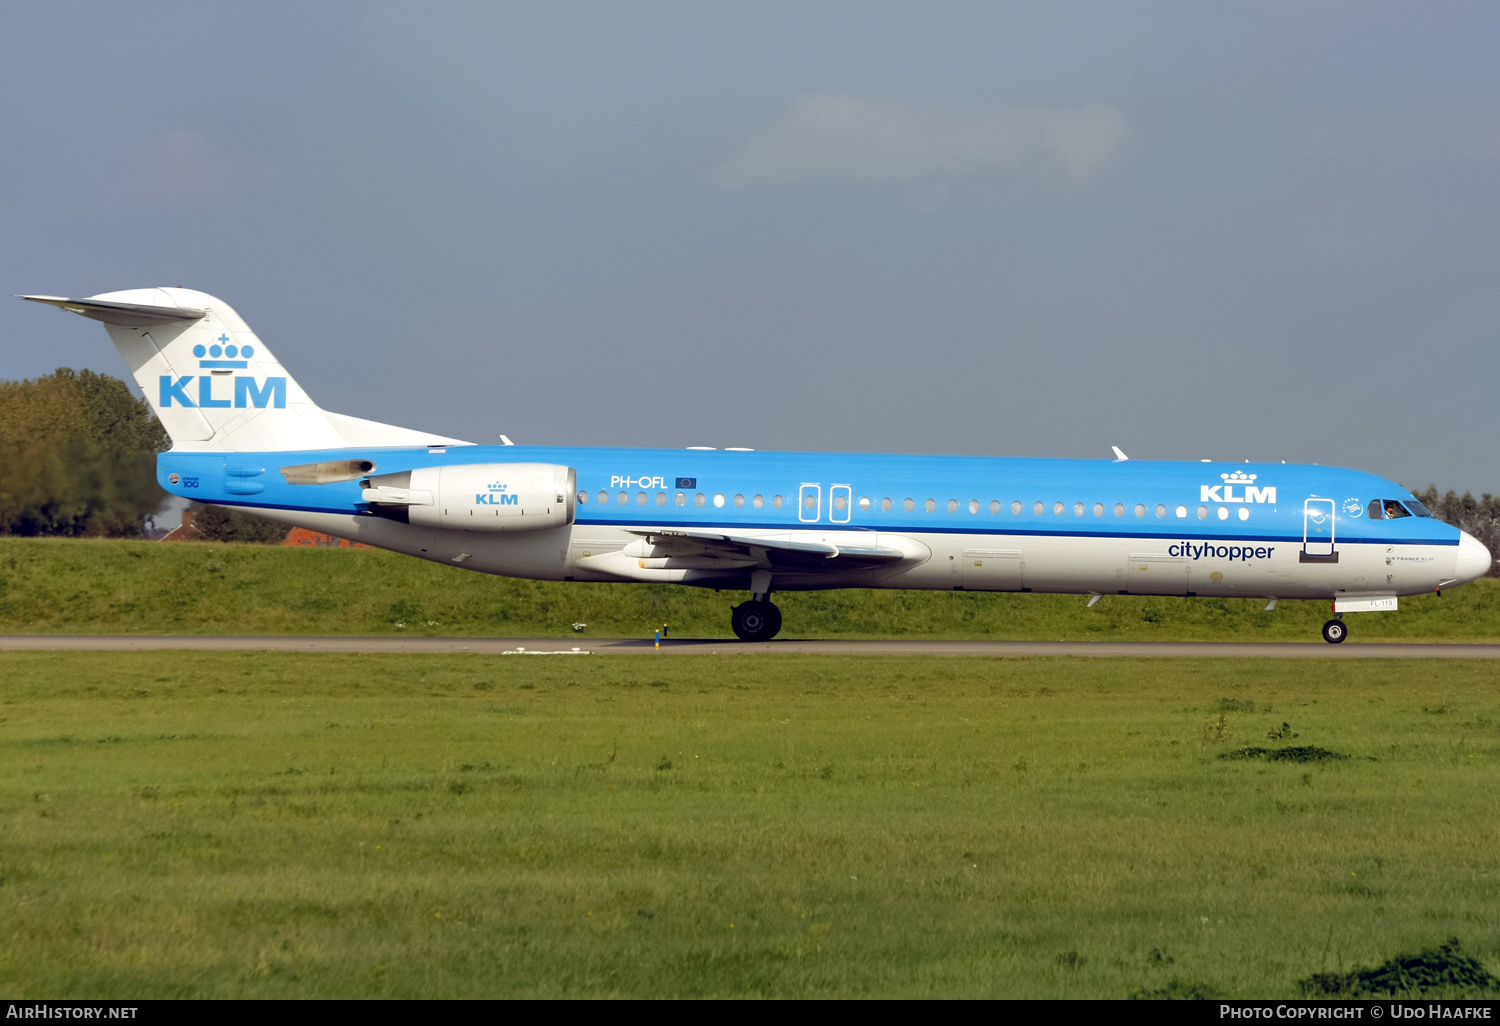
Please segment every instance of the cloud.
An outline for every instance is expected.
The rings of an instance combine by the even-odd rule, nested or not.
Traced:
[[[1392,164],[1411,164],[1428,160],[1431,155],[1428,149],[1404,134],[1391,134],[1382,139],[1379,145],[1379,152],[1383,161]]]
[[[154,196],[165,199],[190,200],[208,200],[227,191],[236,176],[236,166],[231,159],[213,153],[201,136],[193,133],[178,132],[170,135],[147,151],[141,169],[141,180],[147,191]]]
[[[1098,105],[1076,108],[994,108],[958,115],[924,105],[839,94],[817,94],[800,97],[774,124],[718,170],[717,179],[725,185],[741,186],[817,180],[875,183],[908,182],[941,176],[989,174],[1022,174],[1054,187],[1075,188],[1100,180],[1121,157],[1130,136],[1126,118],[1113,107]]]
[[[1307,155],[1325,157],[1341,156],[1348,152],[1350,133],[1347,128],[1321,128],[1304,130],[1297,136],[1296,147],[1299,152]]]
[[[1488,130],[1460,134],[1453,141],[1453,149],[1459,156],[1490,162],[1500,163],[1500,130]]]

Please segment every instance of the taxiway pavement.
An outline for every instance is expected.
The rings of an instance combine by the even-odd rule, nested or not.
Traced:
[[[1319,643],[1049,641],[841,640],[781,640],[753,643],[732,640],[668,639],[657,649],[651,639],[382,637],[215,636],[179,635],[0,635],[0,651],[142,651],[146,650],[401,653],[464,653],[494,655],[729,655],[779,653],[858,655],[894,655],[1035,657],[1378,658],[1429,658],[1500,659],[1500,644]]]

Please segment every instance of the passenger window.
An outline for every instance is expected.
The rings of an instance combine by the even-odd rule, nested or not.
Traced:
[[[586,504],[588,497],[586,491],[579,491],[577,494],[577,502],[580,504]]]
[[[597,496],[598,503],[602,506],[607,504],[608,500],[608,493],[602,489]]]
[[[871,508],[872,502],[868,497],[861,497],[858,501],[858,506],[861,511],[867,511]]]
[[[1138,504],[1135,507],[1135,516],[1138,518],[1144,518],[1146,514],[1146,508],[1144,504]]]
[[[1167,510],[1165,506],[1161,504],[1158,504],[1155,509],[1156,518],[1160,519],[1165,517]]]
[[[783,496],[777,494],[772,497],[772,504],[773,508],[779,509],[783,507],[784,501]]]
[[[1208,507],[1205,505],[1200,505],[1197,510],[1197,518],[1201,520],[1208,518]]]
[[[628,493],[622,490],[618,494],[617,499],[619,505],[623,506],[628,504]]]
[[[969,505],[969,512],[972,514],[977,514],[980,509],[980,504],[978,500],[970,500]]]
[[[834,506],[836,510],[843,511],[847,506],[847,498],[841,494],[834,498]]]
[[[642,491],[637,493],[636,501],[638,506],[646,506],[648,499],[647,493]]]
[[[1099,517],[1103,515],[1104,511],[1104,507],[1102,503],[1098,503],[1096,502],[1093,507],[1093,516]]]
[[[956,499],[949,499],[946,504],[947,511],[951,513],[958,512],[959,504]]]
[[[1399,501],[1395,500],[1384,500],[1384,507],[1386,519],[1390,520],[1403,518],[1411,515]]]
[[[893,501],[888,497],[884,497],[880,503],[880,508],[884,511],[890,511],[893,506]]]
[[[992,515],[1000,514],[1001,506],[999,500],[992,500],[989,505],[989,510]]]
[[[935,499],[930,498],[925,500],[924,507],[925,511],[930,513],[935,511],[936,507],[936,503]]]
[[[1040,501],[1036,501],[1033,506],[1033,511],[1034,515],[1042,515],[1044,511],[1044,503]]]
[[[915,507],[915,501],[909,497],[902,501],[902,507],[904,511],[909,512],[913,511]]]
[[[717,508],[722,508],[725,503],[725,496],[721,493],[717,493],[714,498],[714,506]]]
[[[755,494],[752,499],[752,507],[758,509],[763,508],[764,504],[764,497],[760,494]]]
[[[1014,500],[1011,505],[1011,511],[1013,515],[1020,515],[1022,508],[1022,503],[1018,500]]]
[[[1367,511],[1368,518],[1372,520],[1384,520],[1384,514],[1381,500],[1375,499],[1370,502]]]
[[[667,495],[663,492],[658,492],[656,496],[656,506],[665,506],[667,502]]]
[[[686,497],[684,493],[678,492],[675,497],[675,504],[679,507],[683,507],[686,501]]]
[[[1063,515],[1065,508],[1064,504],[1060,501],[1054,503],[1053,510],[1053,514],[1057,516]]]
[[[702,493],[696,493],[694,501],[695,505],[700,508],[704,506],[706,502],[706,496]]]
[[[745,497],[741,494],[736,494],[733,498],[733,503],[736,508],[743,508],[745,501]]]
[[[1183,505],[1177,505],[1175,512],[1175,516],[1180,519],[1187,517],[1187,508]]]
[[[1086,508],[1082,502],[1076,502],[1074,505],[1074,516],[1083,516]]]
[[[817,504],[817,498],[814,494],[810,493],[803,496],[802,503],[804,509],[809,510],[813,510]]]
[[[1123,516],[1125,512],[1125,506],[1121,503],[1115,503],[1113,510],[1114,514],[1117,518]]]

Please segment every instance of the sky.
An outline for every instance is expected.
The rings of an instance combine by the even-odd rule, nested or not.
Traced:
[[[201,289],[232,305],[323,408],[480,442],[727,447],[1111,458],[1114,444],[1134,458],[1315,462],[1368,469],[1412,487],[1500,492],[1494,409],[1500,386],[1500,6],[1490,2],[909,2],[680,3],[92,2],[0,0],[0,294],[87,295],[163,284]],[[0,297],[0,380],[84,367],[124,377],[126,368],[97,323]]]

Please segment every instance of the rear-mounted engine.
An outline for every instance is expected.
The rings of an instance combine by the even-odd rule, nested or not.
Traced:
[[[513,463],[446,465],[370,477],[361,481],[362,495],[374,515],[423,527],[486,532],[510,532],[533,531],[571,525],[575,518],[576,473],[572,468],[551,464]]]

